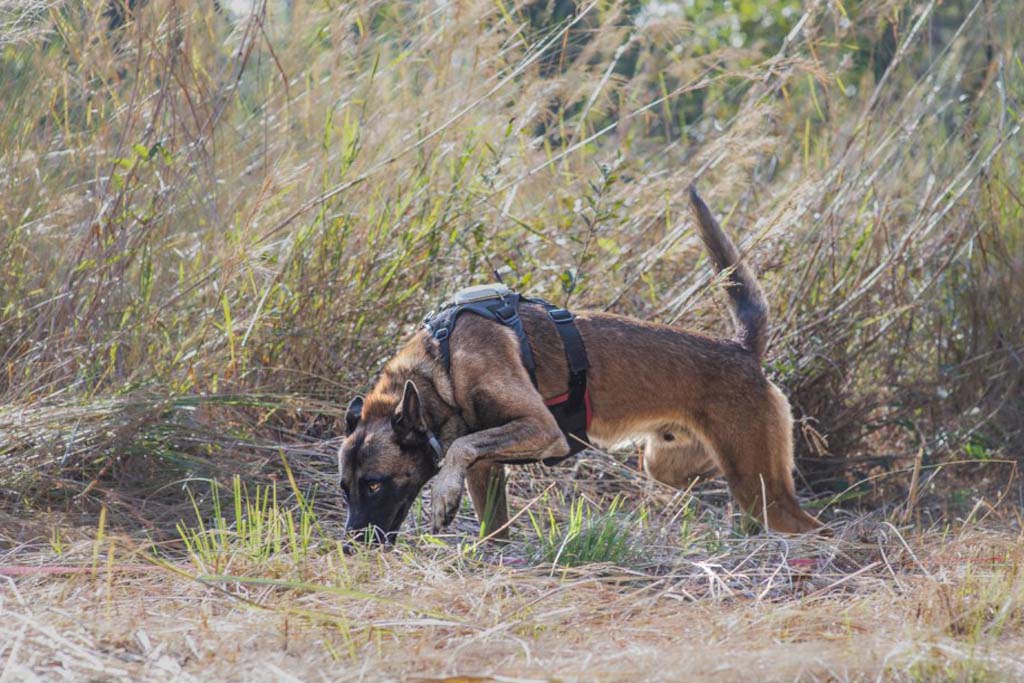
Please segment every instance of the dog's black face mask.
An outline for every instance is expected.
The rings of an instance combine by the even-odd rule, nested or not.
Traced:
[[[427,429],[423,419],[420,399],[414,383],[406,382],[403,398],[391,416],[363,418],[363,399],[358,397],[349,404],[346,416],[346,437],[339,452],[339,465],[342,489],[348,505],[347,533],[350,541],[370,543],[388,543],[393,540],[413,503],[423,486],[437,471]]]

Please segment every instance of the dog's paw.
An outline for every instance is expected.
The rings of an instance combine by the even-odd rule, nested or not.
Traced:
[[[464,485],[465,473],[461,469],[450,467],[445,467],[431,480],[431,499],[432,533],[439,533],[454,520],[460,505]]]

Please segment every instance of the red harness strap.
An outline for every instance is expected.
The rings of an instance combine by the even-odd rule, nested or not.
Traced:
[[[586,416],[586,427],[589,431],[592,421],[592,410],[589,389],[584,391],[584,400]],[[544,401],[545,405],[549,407],[559,406],[568,402],[570,397],[569,391],[562,394]]]

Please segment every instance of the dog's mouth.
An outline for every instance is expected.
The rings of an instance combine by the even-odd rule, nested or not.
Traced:
[[[360,529],[346,530],[346,536],[342,546],[343,552],[348,555],[354,554],[359,547],[367,548],[374,547],[387,547],[391,545],[394,532],[387,532],[378,525],[372,524],[368,526]]]
[[[357,545],[380,547],[386,548],[392,546],[399,532],[400,527],[411,506],[411,500],[398,506],[386,526],[371,524],[361,529],[346,529],[347,538],[343,545],[343,551],[347,554],[354,553]]]
[[[397,509],[388,526],[390,530],[386,535],[386,542],[389,543],[393,541],[395,536],[397,536],[399,529],[411,505],[411,501],[401,504]]]

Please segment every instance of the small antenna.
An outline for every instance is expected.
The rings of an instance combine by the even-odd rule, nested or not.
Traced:
[[[505,284],[497,268],[493,268],[492,272],[496,281],[501,285],[505,285]]]

